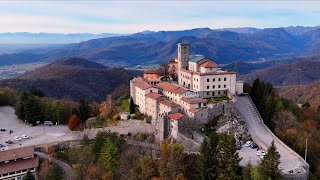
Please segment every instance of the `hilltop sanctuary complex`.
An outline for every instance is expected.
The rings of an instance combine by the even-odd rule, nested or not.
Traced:
[[[143,77],[136,77],[130,81],[130,94],[134,103],[139,107],[139,111],[154,125],[157,127],[158,133],[160,139],[169,138],[178,138],[180,122],[185,121],[194,121],[200,124],[206,123],[212,118],[221,114],[233,114],[235,111],[235,99],[233,95],[243,93],[243,82],[236,82],[236,72],[223,70],[216,64],[214,60],[208,58],[202,55],[190,55],[190,44],[178,44],[177,57],[174,61],[170,61],[166,69],[151,70],[145,71]]]

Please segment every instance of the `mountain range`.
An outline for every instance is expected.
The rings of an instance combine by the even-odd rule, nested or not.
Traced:
[[[291,64],[286,64],[274,66],[270,67],[247,74],[240,76],[240,79],[245,81],[246,82],[252,83],[256,78],[259,78],[264,81],[272,83],[275,87],[276,86],[301,85],[311,83],[315,81],[320,80],[320,58],[319,61],[299,61],[295,63]]]
[[[51,62],[58,59],[74,56],[84,58],[110,66],[118,66],[127,67],[142,64],[158,64],[173,59],[176,55],[177,43],[183,42],[191,44],[191,53],[196,54],[202,54],[217,61],[220,64],[226,64],[238,61],[246,62],[297,56],[311,56],[320,54],[320,31],[319,27],[289,27],[285,28],[254,29],[246,28],[252,33],[239,32],[233,32],[229,29],[223,30],[214,30],[207,28],[202,28],[180,31],[164,31],[154,32],[150,31],[123,36],[94,39],[78,43],[74,43],[54,48],[28,50],[21,53],[0,55],[0,64],[6,64],[43,61],[46,62]]]
[[[88,33],[73,33],[68,34],[58,33],[36,33],[20,32],[16,32],[14,33],[0,33],[0,42],[3,44],[64,44],[75,43],[92,39],[102,38],[109,37],[118,36],[121,34],[107,33],[96,34]]]
[[[52,97],[60,99],[64,98],[68,98],[79,102],[81,99],[85,99],[89,101],[95,101],[99,102],[104,100],[107,94],[113,94],[116,98],[125,94],[128,93],[129,85],[129,80],[132,79],[133,75],[125,69],[117,68],[111,68],[85,59],[77,58],[64,58],[40,68],[26,73],[16,78],[3,80],[0,80],[0,87],[4,87],[8,86],[18,90],[19,89],[30,89],[33,85],[44,92],[46,96]]]

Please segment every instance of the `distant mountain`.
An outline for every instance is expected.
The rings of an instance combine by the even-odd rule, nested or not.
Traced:
[[[269,67],[258,71],[241,76],[240,79],[241,79],[247,82],[252,82],[257,78],[259,78],[264,81],[269,82],[276,86],[298,85],[307,84],[315,81],[320,80],[320,61],[302,61],[295,63]]]
[[[262,30],[262,29],[255,28],[251,27],[241,27],[237,28],[230,28],[216,29],[218,31],[229,31],[238,33],[247,34],[253,34]]]
[[[121,34],[105,33],[100,34],[82,33],[67,34],[57,33],[32,33],[22,32],[18,32],[16,33],[0,33],[0,42],[3,44],[63,44],[76,43],[87,40],[101,38],[118,36]]]
[[[298,104],[303,104],[307,102],[309,102],[312,108],[318,108],[320,105],[320,98],[319,100],[320,94],[320,81],[317,81],[312,83],[304,85],[299,85],[285,86],[278,89],[277,90],[278,94],[283,97],[287,98],[294,102]]]
[[[207,28],[199,28],[195,29],[180,31],[164,31],[154,32],[150,31],[124,36],[95,39],[78,43],[69,44],[58,48],[46,50],[25,51],[24,53],[31,54],[35,54],[35,57],[23,58],[27,61],[35,62],[40,61],[50,62],[61,58],[72,57],[80,57],[104,64],[108,66],[128,67],[140,64],[158,64],[173,59],[176,55],[177,43],[183,42],[191,44],[191,53],[196,54],[203,54],[213,59],[220,64],[226,64],[239,61],[247,62],[273,58],[274,59],[280,59],[286,57],[320,55],[320,38],[319,33],[320,29],[311,30],[300,35],[294,35],[289,33],[283,28],[256,29],[256,33],[238,33],[225,30],[221,31],[214,30]],[[7,60],[8,55],[0,55],[0,63],[22,62],[20,54],[10,55],[11,62]]]
[[[290,26],[288,27],[283,27],[284,30],[293,35],[301,35],[308,32],[313,30],[320,29],[320,26],[309,27],[299,26]]]
[[[91,101],[97,101],[99,102],[104,100],[107,94],[112,93],[116,96],[121,96],[128,92],[129,80],[134,76],[124,69],[116,68],[109,68],[103,65],[80,58],[66,58],[54,62],[36,70],[28,72],[16,78],[3,80],[0,81],[0,87],[10,86],[15,89],[28,89],[34,86],[40,89],[48,96],[58,98],[69,98],[78,101],[81,99],[85,99]]]

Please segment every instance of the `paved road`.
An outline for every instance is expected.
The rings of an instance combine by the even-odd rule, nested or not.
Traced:
[[[42,158],[53,162],[59,166],[64,170],[65,174],[65,178],[68,180],[75,180],[76,178],[76,176],[74,171],[70,165],[58,159],[55,159],[49,156],[48,154],[40,152],[35,152],[35,154]]]
[[[298,154],[293,151],[277,138],[275,136],[264,124],[259,114],[256,110],[255,107],[249,97],[237,97],[237,107],[239,112],[245,121],[248,129],[253,138],[260,147],[266,148],[270,146],[273,139],[277,148],[277,150],[281,156],[280,161],[281,161],[280,165],[280,169],[282,169],[284,173],[288,173],[290,170],[294,170],[296,172],[300,171],[300,173],[304,173],[305,170],[302,167],[305,163]]]
[[[7,145],[9,149],[33,145],[45,144],[58,142],[72,140],[80,138],[77,132],[71,132],[67,126],[58,125],[50,126],[51,127],[42,125],[33,127],[20,121],[15,114],[13,107],[5,106],[7,107],[0,107],[0,128],[7,130],[4,132],[0,132],[0,144]],[[27,139],[22,139],[21,141],[15,142],[13,137],[17,136],[21,137],[23,135],[27,135],[31,138]],[[4,142],[8,140],[14,141],[14,144],[9,145]],[[13,133],[9,134],[9,130],[13,130]]]

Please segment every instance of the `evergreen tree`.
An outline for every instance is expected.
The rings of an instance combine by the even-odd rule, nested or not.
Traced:
[[[265,172],[268,177],[272,179],[281,179],[281,174],[279,169],[280,159],[280,154],[277,152],[276,147],[274,143],[274,141],[273,140],[270,147],[269,147],[266,155],[261,162],[261,166],[262,168]]]
[[[211,179],[216,179],[217,175],[217,163],[218,165],[217,155],[218,137],[218,136],[215,132],[211,132],[208,136],[202,143],[200,149],[200,154],[197,158],[196,165],[197,175],[198,179],[204,180]]]
[[[44,93],[39,89],[34,86],[32,86],[32,87],[29,91],[30,94],[38,97],[44,97]]]
[[[34,176],[30,171],[29,169],[27,172],[27,173],[23,178],[23,180],[36,180]]]
[[[252,174],[253,168],[250,162],[251,161],[249,161],[246,166],[242,169],[242,179],[245,180],[252,180],[253,178],[251,174]]]
[[[32,96],[29,96],[25,103],[24,108],[25,115],[25,119],[28,123],[32,124],[36,124],[37,121],[42,121],[43,117],[43,113],[40,99],[39,97],[31,95]]]
[[[130,101],[129,104],[130,102],[129,106],[130,114],[135,114],[135,105],[133,101],[132,97],[130,97]]]
[[[48,169],[44,178],[44,180],[59,180],[63,179],[64,173],[65,173],[61,167],[54,165],[56,166],[51,167]]]
[[[236,150],[236,142],[233,136],[232,136],[225,133],[220,135],[219,139],[217,159],[218,159],[218,168],[217,172],[218,174],[217,179],[225,180],[226,179],[231,180],[240,179],[240,176],[238,175],[240,168],[239,170],[239,165],[238,165],[241,159],[240,159],[238,154]]]
[[[112,142],[111,138],[107,138],[107,140],[104,144],[101,150],[99,161],[106,171],[112,172],[114,174],[118,171],[119,165],[119,157],[120,159],[118,148],[114,142]]]
[[[90,107],[88,102],[84,100],[82,100],[81,99],[79,108],[78,113],[78,115],[82,122],[82,123],[86,123],[84,122],[90,117],[91,111],[91,107]]]
[[[62,109],[63,109],[61,101],[56,101],[53,106],[52,111],[52,117],[53,121],[59,124],[63,122],[63,114]]]
[[[259,165],[253,168],[252,167],[251,175],[252,179],[255,180],[269,180],[269,179],[265,173],[265,172],[261,166],[260,163]]]

